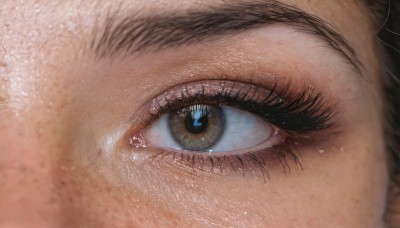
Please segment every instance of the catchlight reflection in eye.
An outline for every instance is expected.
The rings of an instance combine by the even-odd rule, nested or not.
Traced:
[[[225,152],[236,151],[256,147],[262,144],[264,148],[273,146],[282,142],[283,138],[271,124],[254,114],[235,108],[228,106],[211,105],[201,104],[196,104],[164,114],[150,126],[143,130],[142,134],[143,138],[149,146],[159,148],[168,148],[192,151],[213,152]]]

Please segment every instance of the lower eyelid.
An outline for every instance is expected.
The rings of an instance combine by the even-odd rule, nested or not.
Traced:
[[[260,177],[266,182],[270,176],[270,170],[280,170],[284,172],[290,172],[294,169],[303,169],[299,159],[300,153],[300,144],[295,141],[288,140],[285,145],[281,145],[276,147],[264,149],[256,151],[248,151],[238,155],[234,155],[227,153],[199,153],[183,151],[178,151],[171,149],[147,149],[152,154],[150,161],[159,163],[158,167],[163,167],[161,164],[169,165],[167,167],[175,169],[180,172],[186,172],[194,175],[198,174],[200,175],[205,173],[224,176],[242,176],[246,177],[251,176],[256,177]]]

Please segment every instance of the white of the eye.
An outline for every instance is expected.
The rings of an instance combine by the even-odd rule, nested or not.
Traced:
[[[172,135],[169,128],[168,119],[168,114],[164,114],[149,127],[142,132],[142,135],[148,145],[152,147],[163,148],[169,148],[180,149],[181,147],[175,140]]]
[[[255,147],[265,142],[274,135],[274,128],[264,120],[254,114],[227,106],[221,106],[225,116],[225,128],[221,137],[215,145],[207,150],[211,152],[227,152],[240,150]],[[169,129],[168,122],[168,114],[163,115],[142,133],[142,134],[148,145],[152,147],[182,149],[180,145],[175,141]],[[273,146],[272,142],[271,145],[265,145],[266,147]]]
[[[218,142],[214,146],[209,149],[209,151],[214,152],[222,152],[235,151],[249,148],[257,146],[265,142],[274,135],[274,130],[271,125],[264,120],[254,114],[234,108],[227,106],[223,106],[222,109],[225,115],[225,128],[223,133],[221,137]]]

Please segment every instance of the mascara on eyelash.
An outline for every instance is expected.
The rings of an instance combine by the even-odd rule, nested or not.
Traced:
[[[272,85],[270,90],[258,85],[245,82],[224,80],[206,80],[204,81],[194,82],[174,87],[158,96],[149,103],[149,111],[152,117],[150,122],[163,114],[189,105],[198,104],[227,105],[247,111],[263,118],[277,127],[287,131],[303,133],[327,129],[335,124],[335,105],[331,104],[324,100],[323,94],[314,90],[313,87],[305,87],[295,92],[290,81],[281,86],[276,80]]]

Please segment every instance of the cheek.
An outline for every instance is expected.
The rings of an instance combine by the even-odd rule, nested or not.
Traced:
[[[88,175],[87,170],[81,167],[76,167],[73,169],[66,168],[57,172],[60,202],[62,206],[63,216],[61,220],[66,227],[74,227],[78,225],[84,227],[158,227],[168,225],[175,228],[179,224],[185,224],[181,217],[160,206],[160,202],[157,202],[143,195],[143,192],[133,191],[127,191],[127,188],[121,186],[117,187],[111,182],[106,182],[102,177],[94,175]]]
[[[385,200],[387,185],[387,176],[384,155],[383,144],[366,145],[358,136],[348,139],[344,147],[327,150],[322,154],[315,148],[303,151],[302,163],[303,167],[291,166],[291,171],[286,173],[281,169],[272,166],[269,172],[269,177],[265,183],[258,169],[235,176],[223,176],[211,174],[195,173],[189,170],[183,170],[171,164],[166,164],[161,159],[155,160],[150,163],[140,163],[123,159],[114,160],[115,164],[106,169],[107,164],[101,166],[111,186],[119,185],[119,189],[113,188],[106,190],[102,187],[97,194],[80,194],[93,204],[103,197],[101,207],[97,206],[85,212],[102,214],[106,206],[114,211],[120,211],[126,220],[141,218],[152,219],[158,216],[171,219],[179,224],[216,225],[227,226],[234,224],[247,227],[262,224],[268,227],[290,227],[294,224],[298,227],[382,227],[382,218],[385,206]],[[80,188],[89,191],[96,189],[85,181]]]
[[[54,150],[52,150],[49,142],[41,141],[40,137],[44,137],[50,141],[52,140],[51,136],[43,132],[43,134],[39,137],[31,132],[27,131],[29,120],[21,116],[18,119],[11,116],[2,116],[0,123],[0,226],[4,225],[29,226],[39,227],[45,224],[52,226],[60,226],[60,221],[62,218],[62,207],[59,203],[58,193],[55,189],[53,173],[54,161]],[[29,128],[34,128],[34,126],[29,126]]]

